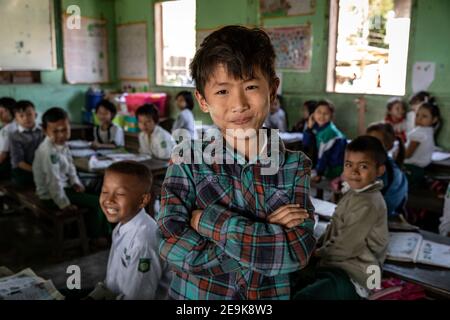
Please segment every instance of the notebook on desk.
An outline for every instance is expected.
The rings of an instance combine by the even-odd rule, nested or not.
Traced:
[[[387,259],[391,260],[400,261],[419,263],[436,266],[447,268],[450,268],[450,246],[423,239],[425,238],[419,233],[407,232],[391,232],[387,253]]]

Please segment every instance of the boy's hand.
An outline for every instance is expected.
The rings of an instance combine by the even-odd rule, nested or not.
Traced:
[[[78,184],[74,184],[73,187],[74,191],[78,193],[83,193],[85,191],[85,187],[82,185]]]
[[[270,215],[269,214],[268,221],[269,223],[276,224],[280,225],[286,228],[292,228],[297,226],[303,223],[305,219],[309,218],[309,214],[306,209],[300,208],[300,204],[289,204],[279,208]]]
[[[321,180],[321,176],[315,176],[311,178],[311,181],[317,183],[319,183]]]
[[[191,219],[190,224],[193,229],[198,232],[198,227],[199,221],[203,212],[203,210],[195,210],[192,212],[192,216]]]
[[[314,116],[314,114],[311,114],[308,119],[307,125],[309,129],[312,129],[315,123]]]

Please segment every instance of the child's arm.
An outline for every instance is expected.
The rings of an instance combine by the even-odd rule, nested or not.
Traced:
[[[405,154],[405,158],[408,158],[412,157],[412,156],[419,146],[420,144],[420,142],[416,141],[410,141],[407,148],[406,147]]]
[[[72,156],[69,153],[68,157],[69,161],[69,178],[70,184],[76,192],[80,193],[85,191],[85,188],[83,184],[79,178],[77,174],[77,171],[75,165],[74,165]]]
[[[356,98],[355,102],[357,106],[358,112],[358,135],[364,135],[366,131],[365,122],[365,116],[367,103],[364,97],[361,97],[357,99]]]
[[[203,237],[190,227],[191,214],[194,210],[196,199],[195,186],[192,179],[192,175],[186,165],[182,164],[180,165],[172,164],[167,171],[165,180],[162,186],[161,201],[161,212],[157,219],[159,229],[161,233],[162,237],[160,244],[160,256],[171,265],[187,273],[210,276],[228,273],[240,269],[239,263],[225,254],[221,248],[211,241]]]
[[[209,205],[203,212],[199,220],[198,229],[199,234],[209,239],[218,245],[229,256],[238,261],[242,266],[268,276],[272,276],[294,272],[306,266],[315,246],[315,239],[313,235],[314,220],[313,215],[313,207],[310,201],[309,192],[309,176],[305,172],[310,170],[309,159],[298,169],[296,182],[294,203],[299,204],[309,212],[309,218],[302,225],[290,229],[286,229],[280,225],[257,222],[251,220],[220,205]]]

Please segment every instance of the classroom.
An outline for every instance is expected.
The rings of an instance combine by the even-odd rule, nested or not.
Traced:
[[[0,287],[0,300],[424,300],[450,300],[450,70],[450,43],[442,31],[450,30],[450,0],[0,0]]]

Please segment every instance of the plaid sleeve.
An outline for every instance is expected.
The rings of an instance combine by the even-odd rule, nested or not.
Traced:
[[[310,162],[308,158],[301,161],[296,176],[293,202],[298,203],[309,211],[310,217],[300,226],[288,229],[278,225],[261,222],[256,222],[228,210],[218,205],[209,206],[203,213],[199,222],[199,233],[215,242],[228,255],[238,261],[243,266],[265,275],[272,276],[294,272],[306,266],[315,247],[315,239],[313,235],[314,220],[313,215],[314,210],[309,195]]]
[[[160,254],[163,259],[173,266],[185,272],[200,275],[218,275],[228,273],[236,270],[240,268],[239,263],[224,253],[222,249],[213,242],[203,237],[190,227],[191,212],[194,210],[196,196],[194,183],[189,168],[185,165],[178,165],[172,164],[168,169],[162,188],[161,203],[161,211],[157,220],[162,238],[160,242]]]

